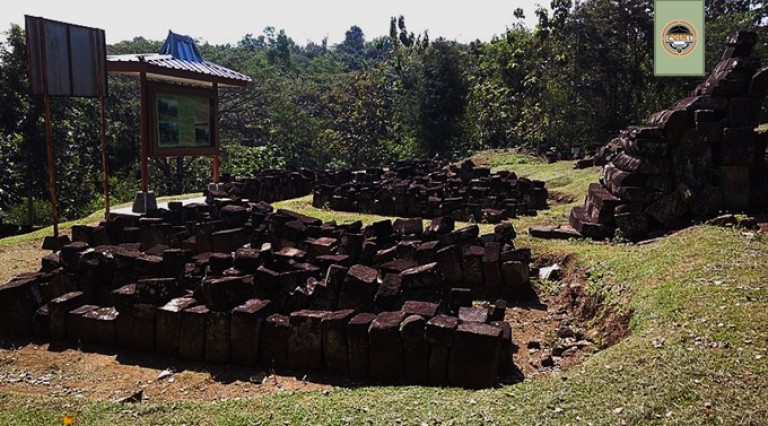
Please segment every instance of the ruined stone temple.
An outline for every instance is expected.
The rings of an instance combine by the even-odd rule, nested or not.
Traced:
[[[609,161],[604,167],[600,182],[589,185],[585,205],[571,210],[569,224],[584,236],[599,239],[612,237],[617,230],[626,238],[637,240],[682,226],[695,220],[710,217],[723,210],[744,210],[765,208],[768,204],[768,171],[766,146],[768,139],[754,131],[760,121],[763,101],[768,89],[768,67],[763,67],[759,59],[751,56],[757,39],[755,32],[742,32],[729,33],[722,59],[705,81],[698,85],[690,94],[667,109],[652,115],[645,124],[628,127],[608,145]]]

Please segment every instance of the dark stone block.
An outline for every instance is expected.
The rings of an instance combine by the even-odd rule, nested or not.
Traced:
[[[288,341],[288,356],[287,361],[289,369],[303,369],[320,370],[324,366],[321,324],[322,320],[329,312],[325,311],[303,310],[291,313],[289,322],[290,324],[290,333]]]
[[[205,361],[209,363],[218,364],[225,364],[230,362],[230,314],[227,312],[219,312],[210,310],[206,316],[206,333],[205,356]]]
[[[32,334],[37,337],[46,338],[50,338],[50,313],[47,303],[36,310],[33,316],[31,326],[32,330]]]
[[[414,257],[415,257],[415,261],[419,264],[425,264],[429,263],[436,262],[436,247],[438,243],[437,241],[432,241],[430,242],[422,243],[416,250]]]
[[[245,273],[254,273],[260,265],[261,267],[260,251],[252,248],[242,247],[235,252],[233,267]]]
[[[132,313],[134,328],[133,338],[134,348],[142,351],[151,353],[155,351],[156,335],[156,316],[157,306],[150,304],[135,304],[132,309]]]
[[[394,232],[399,234],[406,235],[421,235],[423,231],[423,224],[422,219],[417,217],[418,218],[399,218],[395,220],[393,224],[393,228]]]
[[[53,339],[63,339],[67,338],[67,313],[85,304],[85,300],[83,292],[70,292],[53,299],[48,303],[50,315],[50,334]],[[12,321],[16,321],[14,318]]]
[[[178,354],[178,350],[182,318],[182,311],[197,304],[196,299],[189,297],[174,298],[156,311],[156,351],[161,354],[175,356]]]
[[[354,378],[361,378],[368,377],[370,369],[370,346],[368,336],[368,331],[371,324],[377,315],[370,313],[361,313],[354,316],[349,322],[347,330],[347,339],[349,362],[349,369],[350,375]]]
[[[561,239],[580,238],[584,237],[580,233],[570,226],[562,226],[559,225],[555,226],[530,226],[529,231],[530,235],[535,238],[550,239]]]
[[[378,287],[377,280],[378,270],[362,265],[357,264],[352,266],[349,270],[343,284],[339,300],[339,309],[353,309],[359,312],[372,311],[374,298]]]
[[[459,247],[452,245],[438,250],[436,254],[436,260],[442,272],[443,272],[446,283],[452,286],[456,286],[462,284],[464,280],[462,268],[461,255]]]
[[[290,325],[288,316],[277,314],[273,314],[266,319],[262,325],[259,344],[259,364],[264,367],[280,370],[286,367],[286,363],[288,351],[287,345],[290,332]]]
[[[271,302],[268,300],[252,299],[247,301],[242,305],[235,308],[232,312],[230,325],[231,353],[231,360],[233,364],[250,366],[258,363],[260,334],[262,324],[268,316],[272,314]]]
[[[529,262],[513,261],[502,262],[502,272],[506,288],[512,290],[513,294],[518,292],[516,290],[528,284],[530,277],[530,269],[528,263]]]
[[[750,194],[749,165],[725,165],[720,167],[721,183],[724,206],[728,208],[739,209],[745,209],[749,207]]]
[[[484,245],[484,254],[482,260],[482,273],[484,280],[482,290],[479,294],[484,297],[491,297],[498,294],[503,286],[503,278],[500,266],[500,256],[503,244],[495,242],[489,242]]]
[[[598,223],[591,222],[591,217],[587,214],[587,210],[583,207],[574,207],[571,211],[569,217],[569,224],[584,237],[596,239],[604,239],[612,237],[612,229],[605,225]]]
[[[615,219],[617,227],[621,232],[624,237],[633,240],[639,239],[647,235],[649,228],[648,215],[643,211],[641,206],[633,205],[623,205],[616,208]]]
[[[119,314],[114,307],[102,307],[83,314],[80,323],[82,327],[81,333],[83,342],[108,346],[116,346],[117,342],[116,333],[116,321]]]
[[[669,170],[669,163],[667,159],[650,157],[634,157],[620,152],[612,161],[613,165],[619,169],[626,172],[650,175],[663,174]]]
[[[498,374],[502,376],[508,376],[513,374],[514,370],[512,346],[513,346],[512,335],[512,330],[510,324],[502,320],[492,322],[491,325],[499,328],[502,330],[501,341],[499,348],[499,361]]]
[[[87,305],[87,304],[78,307],[70,311],[65,314],[66,330],[66,337],[71,340],[77,342],[84,342],[88,339],[94,342],[95,338],[92,334],[93,330],[86,327],[82,318],[84,314],[97,310],[99,307],[95,305]]]
[[[470,288],[478,288],[483,286],[482,262],[485,252],[483,247],[477,246],[469,246],[464,252],[462,258],[462,267],[464,280]]]
[[[680,218],[687,214],[689,210],[687,200],[691,199],[693,195],[690,190],[686,185],[682,184],[674,191],[663,198],[647,207],[645,211],[649,216],[667,227],[673,227]]]
[[[39,280],[35,278],[29,278],[9,282],[0,286],[0,335],[11,336],[22,336],[32,334],[32,320],[34,315],[37,310],[43,303],[43,299]]]
[[[248,243],[248,233],[242,228],[238,228],[234,229],[230,229],[214,232],[211,235],[211,251],[221,253],[231,253]]]
[[[230,311],[235,307],[254,297],[254,286],[242,277],[224,277],[204,280],[201,287],[202,301],[213,311],[226,312]]]
[[[135,296],[136,303],[162,305],[170,301],[172,298],[180,296],[182,292],[175,278],[153,278],[151,279],[142,279],[137,282]]]
[[[382,276],[386,276],[388,274],[398,274],[404,271],[417,266],[418,264],[413,261],[402,259],[397,259],[383,264],[380,268]]]
[[[402,278],[402,289],[405,291],[416,289],[432,289],[441,285],[443,280],[440,273],[440,269],[437,263],[430,263],[428,264],[416,266],[405,270],[400,273],[400,277]]]
[[[469,388],[486,388],[494,385],[499,367],[499,354],[503,332],[500,328],[485,324],[475,323],[463,323],[457,327],[448,365],[448,380],[452,385]]]
[[[383,312],[378,314],[371,324],[369,331],[370,355],[370,375],[375,380],[384,383],[395,383],[402,377],[403,361],[402,344],[399,329],[406,315],[404,312]]]
[[[401,290],[402,284],[402,279],[400,275],[390,273],[385,276],[382,283],[378,288],[374,300],[376,311],[388,311],[397,310],[402,304]]]
[[[339,374],[345,375],[349,373],[348,333],[347,332],[349,322],[355,315],[353,310],[341,310],[327,313],[322,317],[321,328],[323,353],[326,365],[329,371]]]
[[[607,225],[613,225],[615,207],[620,204],[620,200],[608,191],[605,187],[598,183],[593,183],[589,185],[585,207],[588,215],[592,222]],[[629,175],[619,171],[612,166],[606,166],[606,170],[613,169],[622,174]],[[643,179],[643,184],[646,182]]]
[[[401,309],[406,315],[418,315],[428,320],[435,316],[438,313],[439,304],[420,301],[405,301]]]
[[[438,315],[427,322],[425,336],[430,346],[429,361],[428,360],[430,384],[443,386],[448,384],[448,365],[454,337],[454,333],[459,323],[458,318],[444,315]]]
[[[755,158],[755,134],[753,128],[725,128],[723,136],[723,141],[720,147],[719,154],[720,165],[749,165],[753,163]]]
[[[459,320],[463,323],[469,322],[482,323],[487,323],[489,320],[489,313],[486,308],[476,307],[460,307],[458,312],[458,316]]]
[[[206,320],[209,313],[209,309],[203,305],[187,308],[182,312],[178,354],[180,358],[192,361],[203,361],[205,357],[206,340]]]
[[[429,383],[429,344],[425,339],[426,323],[425,318],[419,315],[411,315],[404,319],[400,326],[400,335],[403,347],[403,378],[407,383],[424,385]]]
[[[425,234],[432,236],[437,236],[449,233],[454,230],[455,223],[453,218],[445,216],[441,216],[443,217],[438,217],[431,220],[430,224],[427,228]]]

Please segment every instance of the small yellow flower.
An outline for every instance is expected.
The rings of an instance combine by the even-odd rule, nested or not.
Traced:
[[[70,416],[64,416],[62,420],[62,424],[65,426],[72,426],[74,423],[74,418]]]

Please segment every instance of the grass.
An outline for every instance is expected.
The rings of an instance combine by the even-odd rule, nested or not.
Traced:
[[[46,236],[53,235],[53,226],[49,226],[30,233],[0,239],[0,247],[10,245],[42,239]],[[105,215],[105,210],[101,209],[94,212],[90,215],[84,218],[73,221],[63,222],[59,224],[59,231],[63,234],[76,225],[96,225],[104,219]],[[192,193],[180,195],[160,197],[156,201],[163,202],[201,197],[203,193]],[[132,206],[132,202],[129,202],[111,206],[112,211],[113,210]]]
[[[608,425],[629,424],[763,424],[768,416],[768,260],[768,243],[765,236],[746,235],[735,229],[697,226],[648,245],[611,244],[586,241],[540,241],[521,235],[519,245],[532,247],[535,253],[562,256],[573,252],[578,267],[591,270],[590,291],[603,293],[609,301],[633,312],[631,335],[622,342],[588,358],[582,365],[541,380],[479,391],[448,388],[410,387],[374,387],[266,395],[221,402],[152,403],[130,406],[88,399],[36,397],[11,393],[0,394],[0,424],[56,424],[65,415],[74,415],[78,424],[194,424],[198,425],[303,424],[458,424],[604,424]],[[597,180],[598,169],[574,171],[571,163],[516,164],[510,168],[522,175],[550,181],[550,188],[582,199],[587,183]],[[367,223],[377,218],[313,209],[307,197],[276,204],[329,220],[345,221],[360,218]],[[558,205],[539,217],[514,220],[519,230],[530,224],[561,220],[573,203]]]

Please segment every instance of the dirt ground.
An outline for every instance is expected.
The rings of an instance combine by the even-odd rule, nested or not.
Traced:
[[[0,283],[5,283],[12,278],[25,272],[36,271],[41,267],[41,259],[51,252],[41,249],[42,239],[10,245],[0,246]]]

